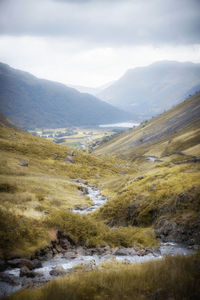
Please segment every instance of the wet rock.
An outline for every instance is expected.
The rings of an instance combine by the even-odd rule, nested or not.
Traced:
[[[88,195],[89,191],[88,193],[88,188],[87,188],[83,186],[79,186],[78,189],[79,190],[81,191],[83,195]]]
[[[34,285],[34,283],[32,279],[30,278],[24,278],[22,282],[22,286],[25,288],[32,288]]]
[[[111,250],[110,246],[106,246],[104,247],[97,247],[97,252],[99,255],[103,255],[112,254],[112,250]]]
[[[23,276],[31,277],[33,276],[28,276],[29,272],[30,273],[32,272],[25,266],[24,266],[20,268],[20,277],[25,277]]]
[[[17,277],[15,277],[12,275],[7,274],[3,273],[0,273],[0,281],[8,283],[12,285],[19,285],[19,283],[16,278]]]
[[[45,254],[43,258],[44,260],[48,260],[52,258],[53,257],[53,253],[54,252],[50,251],[49,252]]]
[[[58,253],[56,249],[54,248],[52,249],[53,255],[56,255]]]
[[[34,269],[38,268],[42,268],[42,264],[40,260],[36,259],[35,259],[31,262],[33,262],[33,267]]]
[[[25,259],[21,258],[23,259],[18,259],[8,260],[8,265],[13,268],[20,268],[25,266],[30,270],[32,270],[34,268],[34,264],[31,260]]]
[[[65,240],[70,241],[68,242],[72,245],[75,245],[74,241],[70,238],[70,236],[66,234],[62,231],[58,230],[57,234],[57,238],[59,241],[60,243],[61,240]]]
[[[50,275],[55,276],[62,276],[67,274],[69,272],[63,268],[62,265],[57,265],[54,269],[49,272]]]
[[[64,161],[66,162],[73,163],[71,164],[75,163],[74,159],[70,156],[66,156],[68,157],[64,158]]]
[[[63,239],[61,240],[60,241],[60,245],[63,249],[67,250],[71,248],[71,243],[67,240],[69,239]]]
[[[180,243],[186,244],[190,246],[195,245],[200,245],[200,234],[199,236],[200,228],[200,216],[197,216],[197,218],[191,221],[191,220],[184,222],[180,219],[175,222],[174,221],[163,218],[157,221],[156,226],[155,232],[158,239],[159,238],[165,242],[170,241],[174,241]]]
[[[6,269],[8,266],[6,262],[2,260],[0,260],[0,272],[1,272],[5,270],[6,270]]]
[[[25,266],[23,267],[21,267],[20,270],[20,277],[24,277],[35,278],[37,275],[38,277],[42,276],[42,274],[38,272],[31,271]]]
[[[139,256],[145,256],[146,255],[146,251],[143,249],[142,249],[136,254]]]
[[[55,250],[56,248],[57,253],[59,253],[63,252],[63,248],[59,245],[55,245]]]

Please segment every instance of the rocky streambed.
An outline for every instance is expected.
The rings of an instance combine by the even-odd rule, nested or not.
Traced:
[[[97,187],[88,185],[83,183],[81,179],[77,179],[76,181],[78,182],[80,186],[79,189],[81,194],[84,195],[88,196],[92,201],[94,203],[89,207],[83,207],[79,206],[73,209],[72,211],[76,213],[85,214],[87,214],[98,209],[101,206],[108,200],[108,198],[102,195],[100,190]]]
[[[167,242],[168,243],[161,243],[160,247],[157,249],[148,248],[142,249],[136,246],[129,248],[120,247],[112,248],[108,246],[100,247],[88,248],[75,245],[69,236],[58,230],[56,240],[52,241],[50,246],[35,253],[31,260],[19,258],[16,258],[11,260],[0,262],[0,297],[11,294],[22,288],[30,288],[37,287],[56,277],[72,273],[78,271],[78,270],[89,271],[99,268],[99,263],[109,260],[113,260],[120,261],[125,264],[140,263],[151,260],[160,259],[166,255],[187,255],[192,253],[195,251],[180,244]],[[90,207],[78,207],[73,210],[74,213],[86,214],[97,209],[107,201],[106,197],[102,196],[100,191],[95,187],[88,186],[79,180],[80,188],[81,193],[88,196],[93,201],[93,205]]]

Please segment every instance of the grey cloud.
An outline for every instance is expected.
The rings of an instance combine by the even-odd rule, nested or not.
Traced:
[[[117,45],[138,45],[151,44],[158,45],[165,44],[174,45],[195,44],[200,43],[200,0],[107,0],[45,0],[41,1],[37,0],[0,0],[0,34],[9,35],[52,36],[58,36],[82,40],[96,44],[102,44],[108,46]]]

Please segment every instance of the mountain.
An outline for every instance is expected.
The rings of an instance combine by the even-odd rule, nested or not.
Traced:
[[[189,155],[200,155],[200,133],[199,129],[200,123],[200,92],[197,93],[168,111],[148,121],[141,123],[141,125],[135,129],[130,130],[120,135],[96,150],[97,154],[103,154],[110,153],[110,154],[126,156],[130,158],[134,158],[141,155],[145,156],[152,155],[162,157],[160,156],[171,154],[175,152],[182,152]]]
[[[103,100],[122,109],[132,112],[137,116],[139,120],[144,120],[171,108],[173,106],[179,103],[190,94],[191,89],[195,91],[199,89],[200,81],[200,64],[196,64],[189,62],[184,62],[184,63],[172,61],[161,61],[152,64],[146,67],[140,67],[128,70],[125,75],[109,87],[97,94],[98,97]]]
[[[131,118],[130,114],[108,104],[89,94],[81,93],[74,89],[68,87],[63,84],[42,79],[40,79],[26,72],[14,69],[7,65],[0,62],[0,99],[1,103],[0,108],[0,112],[6,116],[16,125],[26,129],[31,129],[45,127],[53,128],[60,127],[65,127],[70,125],[74,125],[78,126],[83,125],[96,125],[100,124],[124,121]]]
[[[89,87],[77,85],[74,85],[68,84],[68,86],[77,90],[82,93],[87,93],[91,94],[95,96],[103,90],[107,88],[115,82],[113,81],[111,82],[109,82],[101,86],[95,87]]]

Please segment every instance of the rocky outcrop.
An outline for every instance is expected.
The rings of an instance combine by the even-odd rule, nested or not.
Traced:
[[[25,266],[24,266],[20,268],[20,277],[27,277],[31,278],[38,277],[42,276],[42,274],[38,272],[31,271]]]
[[[19,258],[19,259],[8,260],[7,263],[9,267],[16,268],[26,267],[30,270],[32,270],[34,268],[34,264],[33,261],[32,261],[28,259],[23,258]]]
[[[185,244],[196,250],[200,249],[200,215],[199,217],[192,221],[191,220],[187,222],[178,221],[170,220],[166,218],[162,218],[157,222],[155,231],[157,238],[159,238],[164,242],[172,241]]]

